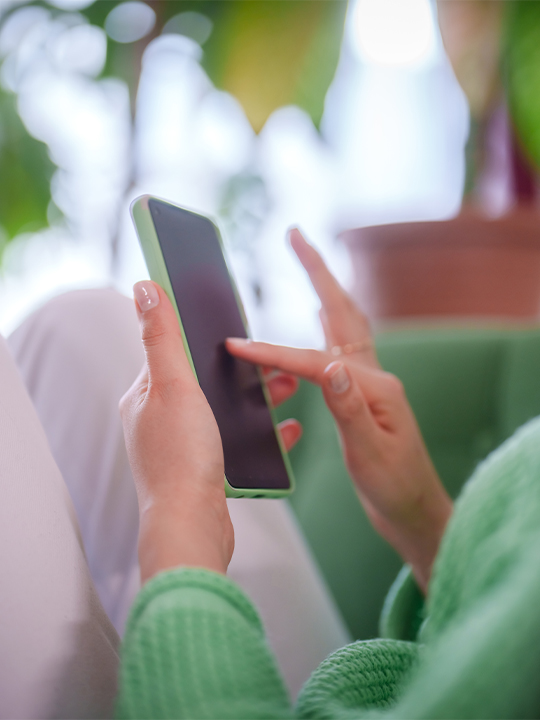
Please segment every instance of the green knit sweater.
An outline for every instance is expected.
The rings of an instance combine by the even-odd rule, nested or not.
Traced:
[[[118,718],[231,718],[235,720],[263,718],[515,718],[540,716],[540,420],[532,421],[482,463],[461,494],[439,552],[425,608],[410,574],[403,571],[389,594],[382,616],[382,639],[351,644],[331,655],[312,675],[292,708],[256,611],[240,590],[229,579],[205,570],[181,569],[160,574],[144,586],[132,609],[123,646],[117,714]]]

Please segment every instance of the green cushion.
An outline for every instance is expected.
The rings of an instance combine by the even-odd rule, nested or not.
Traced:
[[[463,329],[428,329],[387,332],[377,336],[377,348],[382,365],[402,380],[433,460],[449,492],[455,497],[478,462],[522,424],[540,412],[540,329]],[[303,382],[297,395],[280,408],[279,417],[297,417],[304,425],[304,437],[291,454],[298,487],[290,501],[331,590],[354,637],[364,639],[376,636],[379,616],[385,594],[401,566],[400,558],[372,529],[356,498],[342,460],[336,428],[318,387]]]

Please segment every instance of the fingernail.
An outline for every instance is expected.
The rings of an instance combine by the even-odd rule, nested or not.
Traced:
[[[290,242],[293,231],[297,230],[296,226],[291,226],[287,229],[286,234],[286,239]]]
[[[332,371],[329,377],[330,386],[334,393],[341,394],[345,392],[350,386],[350,382],[348,374],[343,364],[344,363],[337,362],[330,365],[336,365],[336,369]]]
[[[305,239],[300,229],[296,226],[292,226],[287,229],[286,236],[289,243],[290,243],[292,238],[293,234],[298,237],[305,242]]]
[[[227,338],[227,343],[233,346],[240,347],[238,348],[244,347],[248,344],[251,343],[251,339],[241,338]]]
[[[140,309],[143,313],[153,308],[159,304],[159,295],[154,285],[149,281],[142,281],[135,284],[133,288],[134,295]]]

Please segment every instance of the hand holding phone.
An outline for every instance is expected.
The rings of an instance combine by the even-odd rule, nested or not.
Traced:
[[[143,196],[134,201],[131,210],[151,278],[164,289],[175,309],[187,356],[216,419],[222,441],[225,464],[225,486],[229,497],[280,497],[291,493],[293,486],[293,475],[283,442],[274,420],[269,395],[260,370],[251,364],[232,357],[225,348],[226,337],[247,337],[247,324],[235,286],[227,267],[217,227],[207,218],[154,197]]]
[[[202,567],[225,574],[233,552],[234,535],[223,488],[223,453],[218,429],[214,417],[192,372],[184,350],[174,311],[163,289],[149,280],[135,284],[134,291],[146,361],[141,372],[120,403],[127,452],[137,492],[139,511],[139,559],[142,582],[146,581],[159,572],[177,566]]]

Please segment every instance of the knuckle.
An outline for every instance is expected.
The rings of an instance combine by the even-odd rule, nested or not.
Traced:
[[[159,377],[154,377],[149,385],[148,392],[150,398],[155,398],[161,402],[168,403],[180,400],[185,394],[185,389],[184,384],[180,378],[164,378],[157,376]]]
[[[363,398],[359,392],[352,391],[346,399],[340,410],[340,416],[341,420],[350,423],[354,422],[360,415],[362,415],[365,409],[365,403]]]
[[[387,387],[387,391],[392,398],[399,399],[403,398],[405,396],[405,392],[404,387],[402,381],[398,377],[391,373],[385,373],[385,379]]]
[[[142,333],[142,341],[145,347],[150,348],[159,345],[166,335],[166,333],[163,329],[151,328],[145,328]]]

